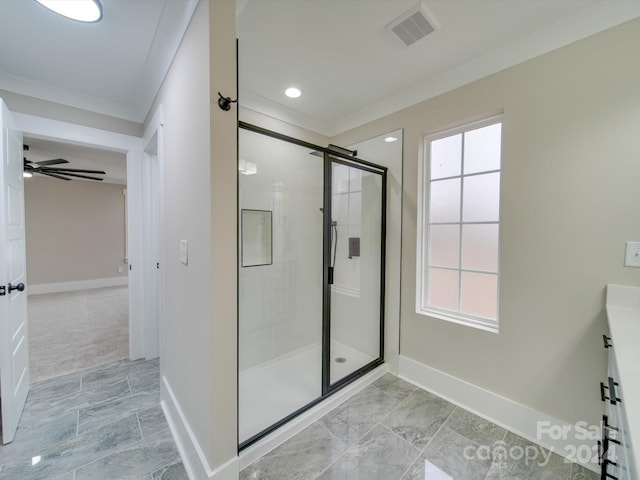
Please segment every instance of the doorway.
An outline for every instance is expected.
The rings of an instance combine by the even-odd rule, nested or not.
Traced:
[[[145,176],[143,168],[143,150],[154,134],[157,139],[157,158],[162,160],[162,108],[159,106],[142,138],[101,130],[95,128],[18,113],[12,113],[16,129],[28,137],[54,141],[74,145],[89,146],[110,151],[120,152],[126,156],[126,165],[128,184],[126,200],[127,206],[127,221],[128,281],[131,293],[128,304],[129,320],[129,358],[133,360],[146,357],[150,341],[145,345],[145,326],[148,314],[143,300],[145,296],[144,291],[147,286],[143,273],[144,269],[143,241],[144,225],[143,183]],[[18,419],[22,407],[16,405],[16,414]],[[30,382],[27,377],[26,386]],[[2,375],[3,382],[6,376]]]
[[[239,431],[240,449],[247,447],[290,420],[383,363],[384,341],[384,315],[386,168],[357,158],[353,152],[321,147],[240,122],[239,141],[239,336]]]
[[[129,358],[129,340],[126,226],[126,157],[123,153],[24,136],[25,157],[30,164],[47,165],[54,161],[61,171],[93,178],[74,178],[67,182],[59,173],[54,177],[35,171],[32,176],[24,179],[25,191],[26,255],[27,260],[30,373],[32,383]]]

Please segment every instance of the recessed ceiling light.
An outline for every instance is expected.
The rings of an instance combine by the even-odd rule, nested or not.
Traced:
[[[23,177],[25,178],[29,178],[33,177],[33,174],[31,172],[27,171],[23,171]]]
[[[289,87],[285,92],[285,96],[286,95],[291,98],[297,98],[301,96],[301,91],[297,88],[293,87]]]
[[[390,143],[397,141],[397,138],[395,137],[389,136],[384,139],[385,142]]]
[[[52,11],[65,17],[82,22],[93,23],[102,20],[102,7],[99,0],[35,0],[40,4]]]

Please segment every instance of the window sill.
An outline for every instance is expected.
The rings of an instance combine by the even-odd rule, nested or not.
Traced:
[[[416,313],[425,316],[462,325],[497,334],[499,333],[499,325],[497,320],[484,319],[480,317],[475,317],[437,310],[431,309],[425,309],[417,308]]]

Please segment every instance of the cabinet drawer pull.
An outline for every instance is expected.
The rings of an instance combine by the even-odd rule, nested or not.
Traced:
[[[610,337],[605,334],[603,334],[603,338],[604,348],[608,349],[609,348],[614,346],[609,342],[611,341],[611,337]]]
[[[609,464],[610,465],[617,466],[617,463],[610,461],[605,459],[603,463],[602,463],[600,480],[601,479],[602,480],[610,479],[614,480],[618,480],[618,477],[615,476],[607,472],[607,468]]]
[[[617,396],[614,388],[620,385],[611,377],[608,377],[608,386],[601,382],[600,385],[601,399],[602,401],[609,400],[611,405],[617,405],[617,403],[622,403],[622,399]],[[610,396],[608,398],[605,394],[605,390],[608,390]]]

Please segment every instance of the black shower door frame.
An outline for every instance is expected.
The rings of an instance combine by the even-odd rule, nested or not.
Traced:
[[[250,446],[298,416],[377,367],[384,363],[385,293],[386,235],[387,168],[330,148],[323,147],[242,121],[238,121],[238,128],[290,143],[322,153],[324,165],[323,192],[323,291],[322,326],[322,355],[321,396],[312,401],[241,443],[237,446],[240,451]],[[339,164],[354,168],[381,176],[381,216],[380,289],[379,356],[370,362],[332,384],[330,380],[331,359],[330,354],[331,330],[331,292],[330,273],[332,246],[331,226],[332,218],[332,164]],[[238,357],[239,355],[239,330],[238,332]]]

